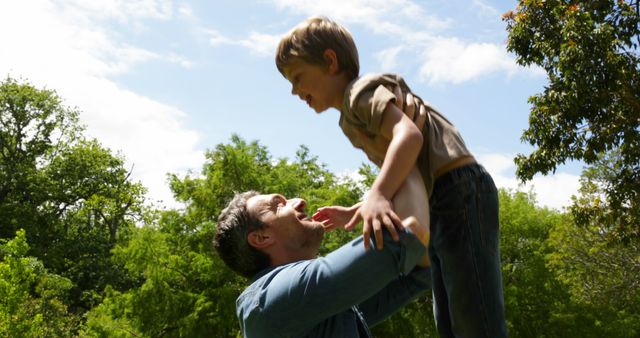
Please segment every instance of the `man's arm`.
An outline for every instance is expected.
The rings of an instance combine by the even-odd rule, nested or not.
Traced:
[[[362,244],[362,236],[348,243],[325,257],[299,262],[276,268],[279,272],[265,276],[268,280],[257,280],[266,284],[257,291],[260,293],[255,301],[256,306],[248,317],[260,322],[246,323],[251,327],[270,327],[277,326],[277,331],[294,335],[307,332],[322,321],[348,309],[353,305],[361,303],[377,294],[390,283],[397,280],[399,276],[409,274],[425,253],[425,247],[417,237],[410,233],[401,231],[400,242],[394,242],[386,231],[383,250],[365,250]]]
[[[359,305],[359,307],[369,325],[373,326],[382,321],[431,288],[431,276],[429,268],[430,264],[427,251],[425,252],[415,268],[408,275],[401,275],[395,280],[388,284],[376,294]],[[427,246],[430,238],[430,233],[428,227],[420,223],[415,217],[410,217],[403,221],[403,226],[411,230],[423,245]]]
[[[418,297],[425,294],[431,287],[431,274],[429,266],[425,267],[416,266],[412,272],[408,275],[399,277],[377,293],[377,294],[366,300],[358,306],[369,326],[374,326],[383,321],[396,312]]]

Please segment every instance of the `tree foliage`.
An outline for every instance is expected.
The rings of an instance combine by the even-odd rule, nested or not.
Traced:
[[[0,83],[0,216],[0,238],[11,238],[21,226],[42,223],[44,217],[37,208],[48,200],[48,189],[41,189],[42,186],[50,186],[41,171],[43,164],[50,162],[60,149],[75,141],[79,131],[77,112],[63,106],[53,91],[39,90],[31,86],[21,84],[10,78]],[[34,230],[30,236],[39,232]]]
[[[610,188],[605,195],[614,212],[612,216],[626,223],[626,228],[639,227],[638,208],[640,173],[640,17],[638,1],[606,0],[585,1],[565,0],[520,0],[517,8],[505,15],[509,35],[507,49],[516,54],[518,63],[525,66],[534,65],[541,67],[547,74],[549,82],[542,93],[532,96],[529,100],[532,106],[528,127],[521,139],[537,147],[530,155],[517,155],[517,176],[527,181],[537,173],[548,173],[567,160],[580,160],[589,165],[595,163],[602,154],[614,151],[618,154],[612,164],[615,169],[607,178]]]
[[[571,302],[567,288],[557,280],[557,276],[547,267],[546,257],[552,252],[547,242],[550,231],[556,226],[565,220],[566,216],[553,211],[535,206],[535,195],[530,193],[501,190],[499,194],[500,205],[501,249],[502,267],[505,307],[509,335],[513,337],[584,337],[581,326],[584,320],[576,306]]]
[[[239,331],[235,313],[235,300],[246,285],[246,281],[228,269],[213,251],[212,244],[217,216],[236,192],[254,190],[266,193],[281,193],[288,197],[299,196],[306,198],[311,211],[320,206],[330,204],[350,205],[358,201],[363,190],[352,181],[339,179],[319,164],[317,158],[310,155],[308,148],[301,146],[292,161],[285,158],[274,160],[265,147],[256,142],[248,142],[234,135],[230,143],[219,145],[206,153],[207,160],[200,175],[191,175],[181,178],[176,175],[170,175],[170,185],[177,199],[185,204],[184,211],[172,210],[160,213],[156,223],[136,230],[129,241],[115,249],[116,259],[123,263],[130,274],[141,276],[144,280],[142,286],[125,292],[110,292],[104,302],[89,314],[85,334],[93,336],[116,336],[134,332],[146,336],[178,336],[185,337],[200,336],[235,337]],[[325,252],[353,237],[354,233],[334,232],[325,238]]]
[[[640,333],[640,289],[637,276],[640,272],[640,244],[636,241],[625,243],[608,241],[597,226],[584,227],[568,221],[555,227],[550,235],[550,244],[552,249],[548,257],[548,263],[559,281],[563,283],[570,294],[572,303],[577,304],[576,311],[570,314],[584,317],[582,327],[587,330],[579,336],[586,337],[637,337]]]
[[[198,337],[202,336],[233,337],[239,335],[234,301],[248,282],[228,269],[213,251],[212,242],[218,215],[235,192],[251,190],[306,198],[310,214],[323,205],[351,205],[359,200],[378,172],[368,164],[360,167],[361,183],[332,173],[302,145],[292,159],[273,159],[266,147],[237,137],[208,151],[201,172],[180,177],[169,174],[169,185],[183,208],[172,210],[149,210],[143,204],[144,187],[132,181],[122,159],[100,145],[98,141],[85,139],[75,110],[64,107],[54,91],[42,90],[8,79],[0,83],[0,251],[0,336],[33,337],[87,336],[92,337]],[[618,204],[610,195],[617,193],[619,172],[624,169],[625,153],[621,148],[603,153],[583,172],[580,196],[575,198],[571,215],[536,207],[534,194],[500,190],[501,253],[507,320],[511,337],[633,337],[640,333],[639,297],[637,277],[640,272],[638,236],[632,236],[638,200],[629,198],[638,186],[632,185]],[[373,330],[376,336],[436,336],[429,296],[412,303]],[[325,254],[356,236],[358,232],[335,231],[326,234],[320,254]]]
[[[600,336],[611,336],[630,337],[640,335],[640,286],[637,278],[640,274],[640,236],[620,236],[620,230],[624,228],[613,215],[614,210],[604,197],[607,189],[609,189],[607,176],[611,175],[614,169],[610,164],[613,160],[608,156],[603,156],[597,164],[586,169],[583,173],[581,180],[580,196],[574,197],[573,214],[584,219],[578,222],[565,222],[554,228],[550,236],[550,244],[553,249],[549,256],[549,263],[558,276],[559,280],[569,288],[572,297],[577,303],[589,308],[595,320],[606,321],[612,324],[599,327]]]
[[[111,250],[119,239],[124,239],[136,221],[144,218],[143,196],[144,190],[140,184],[132,182],[122,159],[101,146],[96,140],[89,140],[82,135],[83,127],[79,124],[77,111],[65,106],[54,91],[40,89],[7,77],[0,85],[0,238],[12,238],[18,229],[25,229],[30,250],[29,255],[35,257],[54,273],[69,279],[73,283],[70,292],[70,310],[80,314],[98,303],[105,286],[109,284],[118,289],[125,289],[134,285],[135,281],[119,266],[111,260]]]
[[[0,240],[0,337],[59,337],[70,336],[79,322],[79,316],[67,313],[68,293],[72,286],[72,282],[68,279],[48,272],[37,258],[26,256],[29,249],[24,230],[19,230],[11,240]]]

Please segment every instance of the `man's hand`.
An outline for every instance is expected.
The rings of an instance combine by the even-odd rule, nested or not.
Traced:
[[[326,232],[338,227],[345,227],[350,221],[356,224],[360,221],[358,210],[361,204],[361,202],[351,207],[335,206],[328,206],[319,208],[312,216],[313,220],[323,223]]]
[[[376,248],[380,251],[383,247],[383,236],[382,231],[383,227],[387,229],[394,241],[398,241],[399,237],[396,228],[401,229],[402,222],[393,210],[391,202],[382,195],[373,191],[370,191],[366,201],[365,200],[354,217],[344,228],[351,231],[358,223],[360,217],[363,222],[363,229],[364,245],[366,249],[370,249],[370,238],[372,228],[376,241]]]
[[[418,129],[422,130],[427,117],[427,113],[426,108],[422,101],[409,92],[405,93],[402,92],[400,86],[393,87],[393,92],[396,97],[395,103],[398,108],[403,111],[405,115],[411,119],[417,127]]]

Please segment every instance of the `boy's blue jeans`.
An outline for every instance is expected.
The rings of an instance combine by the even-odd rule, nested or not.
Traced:
[[[506,331],[499,248],[498,196],[496,187],[490,175],[478,163],[451,170],[436,180],[431,198],[431,237],[429,251],[431,263],[434,310],[437,328],[441,337],[487,338],[506,337]]]

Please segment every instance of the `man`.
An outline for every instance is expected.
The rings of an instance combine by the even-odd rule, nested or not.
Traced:
[[[237,313],[244,337],[371,337],[368,327],[381,321],[431,287],[425,246],[428,242],[428,230],[413,217],[407,217],[398,226],[399,241],[394,241],[388,232],[384,233],[382,250],[364,250],[361,236],[324,257],[316,257],[325,231],[322,223],[313,220],[305,214],[306,201],[297,198],[288,200],[280,194],[262,195],[255,192],[247,192],[236,195],[219,217],[214,245],[220,256],[231,269],[252,280],[237,300]]]

